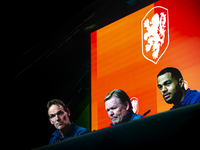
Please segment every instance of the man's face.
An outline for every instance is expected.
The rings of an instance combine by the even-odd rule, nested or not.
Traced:
[[[69,109],[67,109],[67,113],[62,106],[58,105],[52,105],[48,110],[49,119],[51,123],[52,124],[54,125],[56,129],[63,129],[65,126],[70,125],[70,121],[69,119],[70,113]]]
[[[122,122],[122,119],[126,116],[127,112],[127,108],[126,105],[121,104],[119,103],[119,99],[117,97],[113,96],[110,99],[105,102],[105,108],[107,112],[109,117],[114,124],[118,124]]]
[[[178,100],[180,95],[181,89],[179,83],[180,82],[176,80],[176,79],[171,76],[171,73],[168,73],[168,72],[162,75],[158,76],[157,81],[158,88],[159,88],[162,95],[165,101],[170,104],[173,103]]]

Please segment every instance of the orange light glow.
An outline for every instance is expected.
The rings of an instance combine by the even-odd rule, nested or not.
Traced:
[[[152,111],[147,115],[150,115],[165,111],[172,107],[171,105],[165,103],[157,86],[157,75],[163,68],[171,66],[178,68],[181,72],[184,78],[188,83],[188,87],[193,90],[194,89],[200,90],[200,81],[199,77],[200,73],[200,28],[199,30],[200,23],[199,19],[200,15],[200,5],[198,0],[190,1],[182,0],[178,1],[168,0],[169,1],[161,0],[133,13],[92,33],[91,34],[91,130],[96,130],[107,127],[109,126],[111,122],[105,109],[104,102],[105,96],[114,89],[123,89],[130,97],[137,97],[139,101],[139,114],[143,114],[149,109]],[[169,17],[168,15],[169,23],[169,44],[166,51],[157,63],[157,64],[151,62],[145,59],[142,53],[142,46],[141,26],[141,22],[146,14],[156,6],[161,6],[168,9]],[[153,11],[152,16],[157,12]]]

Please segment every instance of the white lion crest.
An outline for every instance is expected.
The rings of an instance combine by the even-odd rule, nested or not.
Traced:
[[[145,41],[148,40],[148,44],[145,45],[145,49],[147,53],[148,52],[152,49],[153,53],[152,52],[153,59],[157,59],[158,58],[159,50],[160,52],[160,47],[163,45],[165,37],[166,17],[166,13],[165,15],[162,11],[159,18],[159,14],[157,13],[153,16],[150,22],[149,23],[149,19],[146,19],[144,22],[144,26],[148,32],[147,31],[144,35],[144,39]]]

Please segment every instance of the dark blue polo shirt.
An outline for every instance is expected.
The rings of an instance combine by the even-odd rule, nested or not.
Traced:
[[[71,123],[71,127],[69,131],[68,130],[66,136],[62,137],[61,138],[59,130],[57,130],[52,134],[50,135],[54,136],[50,139],[49,144],[51,144],[62,141],[63,140],[78,136],[89,132],[87,129],[79,126],[76,126],[72,121]]]
[[[170,110],[180,107],[186,106],[192,104],[200,102],[200,92],[199,92],[196,90],[190,90],[188,87],[186,94],[184,98],[177,106],[173,106]]]

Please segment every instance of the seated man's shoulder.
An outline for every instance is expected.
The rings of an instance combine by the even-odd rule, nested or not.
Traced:
[[[75,125],[74,132],[78,135],[85,134],[83,133],[88,133],[89,132],[86,128],[79,126]]]
[[[131,116],[131,120],[140,119],[138,118],[143,118],[143,116],[142,115],[133,113],[132,118]]]
[[[194,95],[194,99],[197,101],[195,102],[200,102],[200,92],[197,92],[195,96]]]
[[[191,96],[192,96],[191,102],[192,101],[194,103],[200,102],[200,92],[196,91],[197,92],[193,92]]]
[[[59,139],[57,135],[55,134],[57,134],[57,130],[52,134],[50,135],[53,137],[50,138],[49,143],[50,144],[52,144],[56,142],[59,142]]]
[[[139,119],[139,118],[143,118],[143,116],[139,114],[136,114],[136,118]]]

